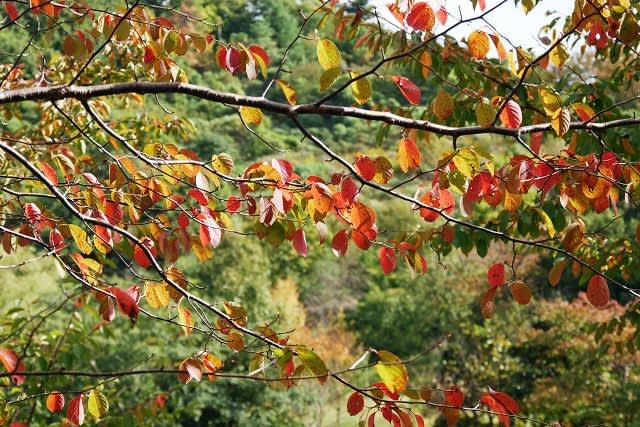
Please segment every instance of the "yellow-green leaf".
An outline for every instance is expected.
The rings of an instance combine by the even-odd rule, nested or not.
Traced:
[[[470,178],[475,175],[479,168],[479,159],[476,152],[469,148],[463,148],[458,150],[458,151],[453,159],[453,161],[457,169],[465,176]]]
[[[247,124],[259,125],[262,121],[263,115],[260,109],[252,107],[242,106],[244,107],[240,107],[240,114],[244,122]]]
[[[387,351],[382,350],[377,352],[378,361],[375,366],[376,371],[382,381],[389,390],[394,393],[400,393],[404,391],[408,385],[409,379],[407,369],[399,357],[392,353]]]
[[[101,418],[105,415],[109,408],[109,404],[107,398],[99,390],[95,389],[90,392],[88,400],[88,410],[90,414],[97,418]]]
[[[234,165],[233,159],[229,154],[225,153],[221,153],[212,156],[212,165],[215,170],[221,173],[226,174],[230,173]]]
[[[550,62],[558,67],[562,67],[567,60],[569,59],[570,55],[564,45],[560,42],[550,53]]]
[[[304,348],[297,348],[296,350],[298,357],[304,366],[312,375],[317,376],[317,379],[320,384],[324,384],[327,378],[328,374],[328,370],[324,362],[311,350],[303,347]]]
[[[363,104],[369,100],[371,96],[371,86],[369,82],[366,78],[362,78],[357,80],[351,84],[351,88],[354,98],[358,104]],[[352,73],[352,78],[355,78],[359,76],[359,73]]]
[[[327,70],[326,70],[321,74],[320,79],[320,90],[322,91],[326,90],[332,86],[336,80],[340,73],[340,68],[332,68]]]
[[[491,105],[487,103],[479,103],[475,108],[475,112],[477,121],[479,125],[486,128],[490,126],[495,120],[496,116],[496,112],[495,108]]]
[[[323,69],[327,70],[340,67],[341,57],[340,52],[336,46],[331,40],[325,39],[320,39],[317,44],[317,54],[319,62]]]
[[[74,224],[68,224],[67,227],[73,238],[76,244],[82,253],[87,255],[92,252],[92,248],[87,238],[87,234],[84,229]]]
[[[151,307],[156,308],[164,307],[168,306],[171,300],[170,294],[166,283],[151,282],[147,282],[145,288],[145,296],[147,301]]]

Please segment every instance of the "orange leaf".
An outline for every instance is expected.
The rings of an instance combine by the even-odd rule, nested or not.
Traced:
[[[492,318],[495,311],[495,296],[497,289],[496,287],[491,287],[484,293],[481,299],[481,313],[486,320]]]
[[[594,275],[590,280],[588,284],[587,293],[587,297],[590,303],[594,306],[598,308],[602,308],[607,305],[610,299],[610,295],[609,288],[605,279],[600,275]]]
[[[52,413],[56,413],[61,411],[65,404],[65,399],[63,394],[59,392],[55,391],[47,396],[46,402],[46,406],[48,410]]]
[[[394,82],[404,97],[408,100],[410,104],[415,105],[420,104],[421,94],[421,89],[410,80],[404,77],[395,75],[391,77]]]
[[[408,138],[403,138],[400,142],[398,148],[397,158],[401,168],[405,173],[410,169],[418,167],[421,161],[421,154],[417,145],[414,139]]]
[[[0,347],[0,361],[4,366],[8,373],[16,372],[25,371],[25,367],[22,361],[18,357],[16,353],[12,349],[4,348]],[[12,375],[11,379],[14,384],[19,386],[23,384],[25,380],[24,375]]]
[[[488,53],[490,48],[489,39],[488,35],[484,31],[474,30],[469,36],[467,42],[471,55],[475,58],[479,60],[485,58]]]
[[[418,2],[413,5],[406,19],[407,25],[418,31],[430,31],[435,24],[435,14],[429,5],[425,2]]]
[[[516,281],[511,284],[510,289],[512,295],[517,302],[521,305],[525,305],[529,303],[532,296],[531,290],[524,282],[520,281]]]

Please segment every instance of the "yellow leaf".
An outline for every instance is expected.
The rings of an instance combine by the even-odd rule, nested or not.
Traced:
[[[470,52],[473,57],[477,59],[481,59],[485,58],[489,51],[490,47],[490,41],[488,36],[485,32],[476,30],[469,35],[467,42]]]
[[[405,390],[408,384],[409,380],[407,369],[399,357],[392,353],[387,351],[381,350],[376,353],[378,360],[375,366],[375,369],[382,381],[390,392],[395,393],[400,393]]]
[[[259,125],[262,121],[263,115],[260,109],[252,107],[248,107],[242,106],[244,107],[240,107],[240,114],[243,121],[247,124]]]
[[[325,39],[320,39],[317,44],[317,54],[319,62],[323,69],[327,70],[340,67],[341,57],[340,52],[336,46],[331,40]]]
[[[371,86],[369,81],[365,77],[357,80],[351,84],[351,88],[354,98],[358,104],[363,104],[369,100],[371,96]],[[359,73],[352,73],[352,78],[355,78],[359,76]]]
[[[191,333],[195,324],[194,320],[191,313],[189,309],[178,304],[178,312],[179,322],[181,325],[184,332],[187,337]]]
[[[544,210],[540,208],[536,207],[535,209],[537,213],[538,213],[545,223],[547,228],[547,231],[549,235],[549,237],[553,238],[554,237],[556,232],[555,229],[554,225],[550,218]]]
[[[297,94],[295,90],[287,81],[281,80],[276,80],[276,83],[283,93],[289,104],[295,105],[297,101]]]
[[[156,308],[164,307],[168,306],[171,300],[167,285],[166,283],[151,282],[147,282],[146,285],[145,296],[147,301],[151,307]]]
[[[67,224],[68,229],[72,236],[76,244],[82,253],[87,255],[92,252],[92,248],[87,238],[87,234],[84,229],[74,224]]]
[[[432,108],[434,114],[438,119],[442,120],[446,120],[454,111],[454,105],[452,97],[448,93],[444,91],[440,91],[434,100]]]
[[[511,212],[515,212],[522,202],[522,195],[520,194],[515,194],[508,191],[505,191],[505,195],[504,206],[507,211]]]
[[[557,135],[561,137],[566,134],[569,129],[570,125],[570,121],[571,119],[569,109],[562,108],[556,112],[552,119],[552,128],[556,131]]]
[[[543,107],[547,115],[551,118],[555,115],[557,111],[561,109],[562,107],[561,101],[559,97],[554,91],[542,88],[538,91],[542,101]]]
[[[92,389],[89,395],[88,404],[88,412],[96,418],[101,418],[105,415],[109,408],[109,404],[107,399],[98,389]]]
[[[570,56],[569,52],[566,49],[562,43],[559,43],[550,53],[550,62],[558,67],[562,67],[567,60]]]

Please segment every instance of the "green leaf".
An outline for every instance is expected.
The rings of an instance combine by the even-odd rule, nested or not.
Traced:
[[[318,377],[317,379],[320,384],[324,384],[327,378],[328,374],[328,370],[325,364],[312,350],[305,348],[296,349],[298,357],[306,369],[313,375]]]
[[[375,369],[382,381],[389,390],[394,393],[400,393],[406,389],[409,381],[407,369],[399,357],[392,353],[387,351],[382,350],[377,352],[378,361],[375,366]]]
[[[101,418],[105,415],[109,408],[109,404],[107,398],[98,390],[95,389],[90,392],[88,402],[88,410],[90,414],[97,418]]]

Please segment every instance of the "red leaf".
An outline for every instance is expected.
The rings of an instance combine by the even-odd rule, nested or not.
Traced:
[[[349,415],[354,416],[361,412],[364,407],[364,399],[362,395],[358,392],[353,392],[349,397],[347,403],[347,411]]]
[[[339,257],[344,256],[348,248],[349,238],[348,231],[345,229],[338,231],[332,240],[332,249],[335,256]]]
[[[52,251],[56,253],[65,247],[64,237],[58,229],[51,229],[49,236],[49,245]]]
[[[416,421],[416,423],[417,427],[423,427],[425,426],[424,419],[419,414],[415,413],[414,414]]]
[[[355,163],[355,167],[361,177],[367,181],[370,181],[375,176],[376,172],[376,168],[375,164],[373,160],[367,156],[357,156]]]
[[[382,269],[385,274],[388,274],[395,270],[397,263],[395,249],[382,246],[379,251],[379,262]]]
[[[180,228],[184,229],[188,227],[189,223],[190,222],[189,217],[185,212],[181,212],[178,216],[177,221]]]
[[[105,215],[108,221],[113,225],[115,225],[121,222],[123,218],[123,212],[122,208],[119,203],[108,200],[105,203]]]
[[[430,6],[425,2],[419,2],[414,4],[409,13],[406,19],[406,23],[411,27],[416,30],[421,31],[428,31],[432,29],[435,23],[435,18],[434,13]]]
[[[266,65],[269,65],[270,61],[269,55],[267,53],[261,46],[257,45],[253,44],[255,45],[250,45],[248,49],[251,53],[258,56],[263,60]]]
[[[11,21],[15,21],[18,17],[19,16],[19,12],[15,6],[12,1],[9,1],[5,3],[5,9]]]
[[[143,61],[146,64],[151,64],[156,61],[156,56],[153,50],[150,46],[146,46],[144,54]]]
[[[504,264],[500,263],[496,263],[491,266],[488,270],[487,275],[488,281],[491,287],[497,287],[501,285],[505,282],[505,271]]]
[[[506,127],[514,129],[519,128],[522,122],[522,114],[520,106],[513,100],[509,100],[503,110],[500,114],[500,118]]]
[[[42,221],[43,217],[40,209],[33,203],[26,203],[24,206],[24,213],[26,217],[31,224],[36,224]]]
[[[605,279],[600,275],[594,275],[590,280],[588,284],[587,293],[587,297],[590,303],[594,306],[598,308],[602,308],[608,304],[610,299],[610,295],[609,288]]]
[[[358,187],[355,183],[350,177],[346,177],[346,178],[342,180],[341,187],[341,192],[343,197],[348,205],[352,204],[355,198],[359,191]]]
[[[138,305],[136,301],[133,296],[126,291],[116,287],[110,287],[109,290],[115,298],[118,305],[120,311],[131,319],[132,323],[135,323],[137,319],[139,310]]]
[[[133,252],[135,262],[139,265],[144,268],[148,268],[152,265],[152,261],[142,247],[143,246],[147,248],[151,253],[154,258],[156,254],[155,244],[153,240],[148,237],[144,237],[140,240],[140,244],[135,244]]]
[[[48,410],[52,413],[56,413],[61,411],[64,407],[65,403],[65,399],[63,394],[59,392],[55,391],[47,396],[46,402],[46,406]]]
[[[516,414],[520,412],[520,408],[518,404],[512,397],[507,394],[503,392],[495,391],[491,391],[491,395],[499,402],[501,403],[510,414]]]
[[[415,105],[419,104],[421,99],[421,89],[410,80],[404,77],[400,76],[391,76],[392,79],[404,97],[408,100],[410,104]]]
[[[481,11],[484,11],[486,8],[486,1],[484,0],[479,0],[478,3],[479,6]]]
[[[55,171],[48,163],[44,162],[38,162],[39,169],[41,170],[46,177],[49,182],[54,185],[58,185],[59,181],[57,175]]]
[[[307,255],[307,244],[305,235],[304,231],[301,227],[293,232],[292,240],[293,246],[297,253],[301,256],[306,257]]]
[[[85,415],[84,411],[83,394],[80,394],[72,399],[69,403],[66,414],[66,416],[70,422],[74,425],[82,425],[84,421],[84,417]]]
[[[543,133],[541,132],[535,132],[531,134],[530,143],[530,147],[533,152],[537,154],[539,154],[543,137]]]
[[[448,13],[444,5],[442,5],[438,11],[437,14],[438,21],[439,21],[441,25],[445,25],[448,17]]]
[[[208,199],[206,194],[202,191],[196,188],[192,188],[186,193],[190,196],[196,200],[200,205],[205,206],[208,204]]]
[[[444,391],[444,396],[446,400],[451,406],[458,407],[462,407],[464,400],[464,395],[461,391],[456,385]]]
[[[234,196],[232,195],[227,199],[226,203],[227,211],[233,213],[238,211],[240,207],[240,200],[239,200]]]
[[[196,219],[201,222],[200,227],[200,232],[199,234],[201,243],[204,245],[210,244],[214,248],[218,247],[221,241],[222,237],[222,230],[213,218],[208,213],[202,212],[197,215]]]
[[[0,361],[4,366],[8,373],[16,372],[25,371],[25,367],[22,361],[18,357],[14,351],[10,349],[0,347]],[[19,386],[23,384],[25,380],[25,375],[12,375],[11,378],[12,382],[16,385]]]

